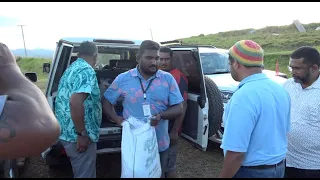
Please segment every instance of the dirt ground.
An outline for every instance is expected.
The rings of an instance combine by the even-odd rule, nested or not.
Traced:
[[[217,177],[222,167],[223,156],[222,151],[217,144],[210,142],[208,148],[206,152],[200,150],[192,146],[190,142],[182,138],[179,141],[179,151],[177,159],[177,170],[180,178],[213,178]],[[72,172],[71,167],[67,167],[61,168],[64,170],[50,170],[45,164],[44,160],[40,157],[33,157],[28,159],[27,158],[24,171],[21,175],[21,177],[26,178],[65,178],[72,177]],[[99,155],[97,159],[97,178],[119,178],[121,173],[121,161],[120,152],[115,154],[107,154]]]

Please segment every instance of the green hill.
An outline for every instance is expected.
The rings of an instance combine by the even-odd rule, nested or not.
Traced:
[[[237,41],[245,39],[249,39],[254,41],[260,44],[265,51],[265,53],[271,53],[285,51],[291,51],[301,46],[307,45],[316,47],[320,49],[320,30],[314,30],[320,26],[320,23],[313,23],[309,24],[303,24],[307,32],[301,33],[297,30],[294,24],[283,26],[271,26],[260,29],[251,29],[237,30],[224,32],[220,32],[216,34],[212,34],[206,35],[201,34],[199,35],[181,39],[184,44],[192,44],[213,45],[220,48],[229,48]]]
[[[290,75],[287,69],[290,53],[294,50],[301,46],[312,46],[320,50],[320,30],[314,30],[318,27],[320,27],[320,23],[312,23],[310,24],[303,24],[307,32],[301,33],[298,31],[294,24],[282,26],[270,26],[260,29],[252,29],[236,30],[207,35],[201,34],[197,36],[193,36],[188,38],[179,39],[185,44],[194,44],[209,45],[213,45],[219,48],[229,49],[234,43],[240,40],[247,39],[253,40],[261,45],[265,52],[265,65],[267,69],[275,70],[276,59],[279,61],[279,67],[280,71]]]

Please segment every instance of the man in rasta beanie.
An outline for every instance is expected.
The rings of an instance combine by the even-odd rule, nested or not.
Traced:
[[[250,40],[241,40],[229,49],[229,62],[232,78],[240,83],[226,107],[223,116],[225,125],[225,129],[221,147],[224,152],[224,161],[222,170],[220,174],[220,178],[283,178],[285,170],[285,158],[287,150],[287,135],[290,124],[290,97],[282,86],[265,75],[262,71],[264,66],[263,61],[264,51],[257,43]]]

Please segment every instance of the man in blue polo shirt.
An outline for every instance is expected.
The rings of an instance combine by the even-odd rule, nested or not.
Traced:
[[[287,134],[289,130],[290,122],[290,97],[282,86],[266,76],[262,73],[263,63],[263,49],[256,43],[249,40],[243,40],[236,43],[229,51],[229,61],[231,74],[233,79],[240,82],[238,89],[233,95],[226,107],[224,117],[225,129],[221,147],[224,151],[225,156],[223,166],[220,177],[225,178],[284,178],[285,166],[284,160],[287,150]]]
[[[157,63],[159,56],[160,45],[158,43],[148,40],[142,42],[137,57],[139,63],[138,67],[118,75],[111,85],[106,91],[102,102],[104,111],[110,116],[110,118],[118,124],[121,124],[122,120],[132,116],[138,119],[141,119],[152,115],[156,117],[154,121],[152,121],[152,125],[155,126],[157,136],[162,172],[163,177],[166,170],[166,164],[168,156],[168,150],[170,142],[168,131],[168,119],[173,120],[182,114],[182,105],[183,99],[178,86],[174,78],[170,73],[160,70],[158,70]],[[120,96],[123,97],[123,118],[116,115],[115,111],[112,107]]]

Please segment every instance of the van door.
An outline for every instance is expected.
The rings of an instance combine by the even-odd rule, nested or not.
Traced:
[[[74,47],[72,43],[62,40],[61,40],[57,43],[57,47],[55,52],[55,56],[53,57],[52,66],[51,70],[50,70],[48,82],[46,90],[46,96],[48,100],[50,106],[54,111],[54,99],[56,95],[58,88],[59,82],[62,76],[64,71],[66,70],[70,63],[70,58]]]
[[[182,136],[191,141],[195,143],[196,146],[204,151],[206,150],[208,142],[208,132],[209,128],[208,117],[208,99],[207,99],[201,62],[198,51],[198,48],[194,47],[187,48],[185,47],[170,47],[173,51],[173,62],[175,67],[185,74],[188,80],[188,94],[187,109],[182,128]]]
[[[46,90],[46,95],[48,102],[50,106],[54,113],[54,103],[58,88],[59,82],[62,76],[64,71],[66,70],[70,63],[70,58],[74,47],[72,43],[62,40],[61,40],[57,43],[57,47],[52,62],[52,67],[50,70],[48,82]],[[42,153],[41,154],[44,159],[51,149],[51,147],[50,147]]]

